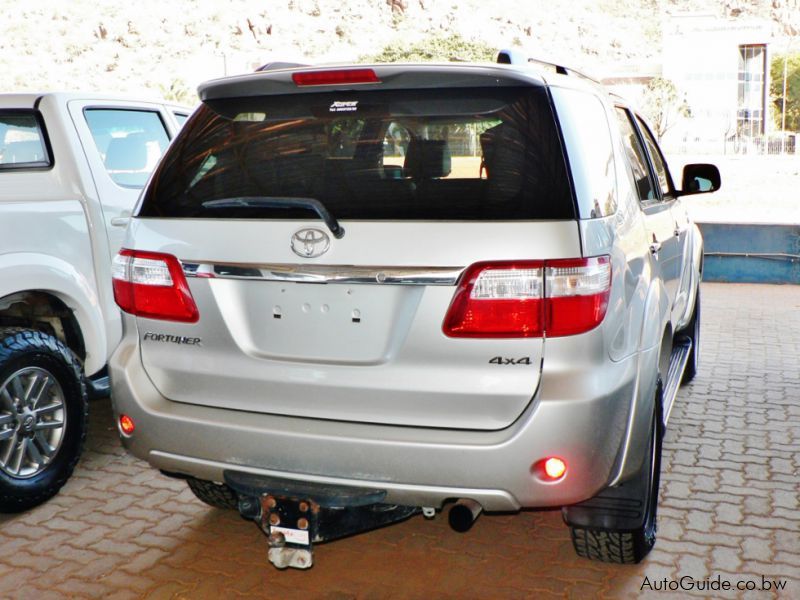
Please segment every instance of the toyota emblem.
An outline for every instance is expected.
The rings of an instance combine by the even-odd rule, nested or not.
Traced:
[[[291,240],[291,247],[294,253],[305,258],[312,258],[320,256],[326,252],[330,246],[330,238],[324,231],[314,228],[306,228],[298,231],[293,234]]]

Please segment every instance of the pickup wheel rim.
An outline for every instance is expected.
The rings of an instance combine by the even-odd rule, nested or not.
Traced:
[[[63,440],[66,426],[66,408],[64,392],[56,377],[45,369],[38,367],[27,367],[17,371],[7,378],[0,387],[0,470],[6,475],[16,479],[29,479],[39,474],[50,464],[57,454]]]

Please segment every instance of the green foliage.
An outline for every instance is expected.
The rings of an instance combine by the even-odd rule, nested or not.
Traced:
[[[653,77],[644,89],[643,110],[653,129],[653,133],[660,140],[667,130],[671,128],[678,117],[691,117],[691,110],[685,98],[681,98],[677,88],[671,80],[660,77]]]
[[[452,34],[448,36],[434,36],[412,44],[388,44],[379,54],[362,57],[360,62],[460,62],[464,61],[471,62],[494,61],[497,53],[496,49],[482,42],[467,40],[457,34]]]
[[[781,128],[782,121],[784,70],[784,63],[786,67],[786,101],[785,130],[790,131],[800,131],[800,54],[796,53],[787,56],[777,55],[772,58],[770,69],[770,96],[774,108],[773,113],[777,129]]]
[[[195,91],[189,88],[185,81],[182,78],[172,79],[170,85],[158,84],[158,89],[161,95],[165,100],[174,102],[180,104],[191,106],[197,103],[197,95]]]

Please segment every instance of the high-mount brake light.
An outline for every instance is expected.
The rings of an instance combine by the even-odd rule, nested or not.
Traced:
[[[313,71],[304,71],[293,73],[292,78],[293,82],[298,86],[341,85],[360,84],[381,83],[373,69],[363,68],[356,69],[333,70]]]
[[[112,279],[115,301],[123,311],[137,316],[155,319],[195,323],[199,318],[199,313],[190,291],[180,263],[175,256],[169,254],[122,249],[115,257],[112,263]]]
[[[573,335],[591,330],[602,322],[607,309],[611,283],[611,268],[608,256],[562,260],[528,261],[499,261],[472,264],[463,274],[443,323],[443,332],[450,337],[499,338],[550,337]]]

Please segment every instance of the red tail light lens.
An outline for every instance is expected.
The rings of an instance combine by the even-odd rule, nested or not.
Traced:
[[[181,266],[176,257],[168,254],[123,249],[115,257],[112,264],[112,277],[115,300],[122,310],[134,315],[154,319],[184,322],[196,322],[199,318],[199,313],[190,291]]]
[[[544,322],[543,288],[544,284],[544,263],[540,261],[477,263],[467,269],[455,294],[443,325],[444,334],[451,337],[473,337],[486,338],[509,337],[537,337],[542,334]]]
[[[557,336],[573,335],[591,330],[602,322],[607,309],[611,280],[611,271],[608,256],[582,259],[536,261],[502,261],[487,263],[476,263],[467,269],[461,279],[443,324],[443,332],[450,337],[507,338]]]
[[[297,72],[292,75],[293,82],[298,86],[336,85],[381,83],[373,69],[360,68],[362,69],[353,69]]]

